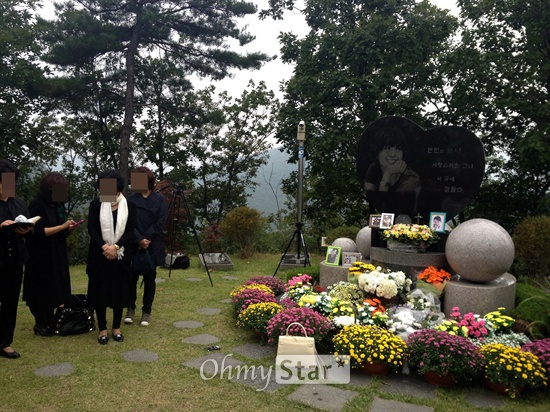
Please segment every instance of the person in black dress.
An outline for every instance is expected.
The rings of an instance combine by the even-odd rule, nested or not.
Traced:
[[[124,339],[120,329],[124,307],[128,306],[128,286],[130,270],[130,256],[128,252],[133,241],[136,218],[136,209],[134,204],[127,201],[122,192],[124,188],[124,181],[118,170],[110,169],[100,173],[96,188],[100,188],[101,179],[116,179],[116,200],[112,202],[102,202],[98,199],[93,200],[90,205],[88,217],[88,231],[91,237],[86,271],[89,277],[88,288],[88,298],[91,306],[95,307],[99,331],[98,342],[103,345],[108,343],[106,311],[108,306],[113,309],[112,330],[113,339],[121,343]]]
[[[155,175],[147,167],[138,167],[132,172],[147,174],[147,190],[140,193],[135,193],[129,197],[129,202],[135,203],[137,210],[136,225],[132,256],[140,251],[151,254],[155,263],[155,268],[165,263],[165,245],[163,235],[164,226],[166,222],[168,211],[166,199],[161,195],[153,191],[156,181]],[[148,326],[151,320],[151,314],[156,288],[156,269],[143,276],[143,292],[141,326]],[[136,292],[139,275],[133,271],[130,276],[130,282],[129,286],[130,300],[124,323],[132,325],[135,314],[137,296]]]
[[[50,336],[54,335],[53,321],[55,308],[69,302],[71,295],[71,289],[66,239],[75,223],[73,219],[67,219],[64,204],[59,199],[55,199],[53,194],[55,186],[66,189],[68,182],[64,176],[57,172],[50,172],[43,176],[39,184],[39,192],[29,206],[29,211],[32,216],[42,216],[35,225],[33,235],[29,239],[27,244],[31,258],[25,270],[23,297],[35,319],[34,333],[43,336]]]
[[[21,288],[24,264],[28,261],[28,255],[25,243],[24,236],[31,231],[33,227],[12,229],[15,220],[20,214],[26,217],[30,216],[25,203],[22,199],[11,196],[8,189],[8,175],[13,174],[16,180],[19,174],[19,170],[6,160],[0,160],[0,356],[11,359],[19,358],[20,354],[11,347],[14,336],[18,304]]]

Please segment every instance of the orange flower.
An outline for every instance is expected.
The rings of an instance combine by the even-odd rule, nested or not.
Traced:
[[[438,269],[432,266],[430,266],[423,271],[418,275],[418,279],[422,280],[427,283],[434,284],[441,284],[450,279],[451,275],[443,269]]]
[[[373,299],[366,299],[365,298],[364,303],[370,306],[375,308],[375,310],[371,313],[374,314],[379,312],[382,313],[386,311],[385,307],[382,305],[380,300],[376,298],[371,298]]]

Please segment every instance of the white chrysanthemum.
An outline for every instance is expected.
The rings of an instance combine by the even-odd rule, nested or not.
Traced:
[[[333,319],[334,324],[339,327],[342,327],[354,324],[355,322],[355,317],[351,316],[347,316],[345,315],[343,316],[338,316]]]
[[[398,292],[398,289],[396,283],[388,279],[384,279],[382,280],[381,280],[379,285],[377,289],[377,292],[378,296],[388,299],[390,299],[396,296]]]

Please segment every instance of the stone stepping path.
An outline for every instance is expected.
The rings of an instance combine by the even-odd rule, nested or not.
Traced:
[[[437,387],[426,382],[417,374],[413,375],[394,374],[382,377],[383,385],[381,385],[381,392],[406,395],[414,397],[431,399],[435,399],[437,394]]]
[[[270,357],[276,357],[277,348],[273,346],[261,345],[254,343],[249,343],[244,345],[232,348],[230,352],[234,352],[244,356],[251,359],[258,359]]]
[[[205,325],[204,324],[204,323],[196,321],[178,321],[173,323],[173,326],[177,328],[186,329],[190,329],[199,328]]]
[[[159,277],[155,278],[155,283],[162,283],[166,281],[166,279],[162,278],[157,278]]]
[[[226,304],[232,303],[232,299],[223,299],[219,302]]]
[[[38,369],[34,370],[35,375],[39,376],[48,377],[67,376],[74,372],[75,368],[72,364],[68,362],[63,362],[65,363],[60,363],[43,367]]]
[[[124,359],[129,362],[151,362],[158,361],[159,357],[156,353],[149,351],[141,349],[137,349],[130,351],[124,352],[122,355]]]
[[[185,280],[192,282],[199,282],[203,280],[202,278],[197,278],[191,277],[193,278],[188,278]]]
[[[183,339],[182,342],[187,343],[201,345],[210,345],[219,342],[220,340],[219,338],[213,335],[207,334],[199,334],[201,335],[196,335],[186,338]]]
[[[239,280],[239,278],[234,276],[222,276],[221,278],[225,280]]]
[[[307,384],[305,385],[301,385],[291,394],[287,398],[288,400],[297,402],[320,409],[324,411],[341,411],[344,407],[346,403],[352,400],[359,395],[357,392],[338,388],[326,385],[317,385]],[[397,411],[401,411],[401,409],[393,409],[392,412]]]
[[[393,412],[397,411],[406,412],[432,412],[435,410],[433,408],[425,406],[402,402],[391,400],[382,399],[376,397],[373,401],[369,410],[371,412]]]
[[[201,308],[196,310],[196,312],[203,315],[216,315],[220,313],[221,313],[221,309],[217,308]]]

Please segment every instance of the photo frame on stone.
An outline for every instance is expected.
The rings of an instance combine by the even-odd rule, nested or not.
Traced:
[[[335,266],[339,266],[340,261],[341,251],[342,248],[337,246],[329,246],[327,249],[325,264]]]
[[[388,229],[392,227],[393,225],[395,215],[391,213],[382,213],[381,215],[381,219],[379,228],[384,229]]]
[[[348,267],[352,266],[355,262],[359,261],[360,263],[361,259],[361,253],[355,252],[342,252],[342,266],[347,267]]]
[[[443,233],[445,232],[446,218],[446,213],[444,212],[430,212],[429,226],[434,232]]]
[[[380,227],[381,219],[381,215],[379,214],[371,214],[369,217],[369,227],[374,228],[378,228]]]

